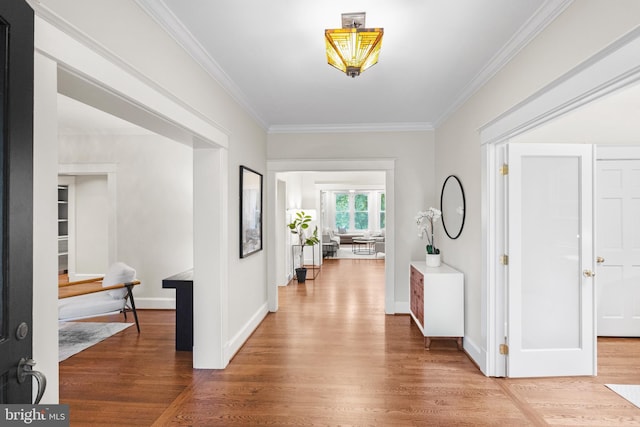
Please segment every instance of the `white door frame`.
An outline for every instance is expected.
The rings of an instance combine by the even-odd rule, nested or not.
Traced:
[[[395,288],[394,273],[395,269],[394,228],[395,214],[394,209],[395,199],[394,190],[395,162],[391,159],[346,159],[342,160],[272,160],[267,162],[266,192],[267,196],[266,212],[270,213],[267,217],[267,236],[274,236],[278,234],[278,226],[276,222],[276,193],[276,174],[280,172],[325,171],[385,171],[386,205],[386,220],[385,243],[386,247],[385,268],[385,314],[392,314],[396,313],[395,298]],[[274,312],[278,311],[278,286],[277,267],[278,263],[284,263],[285,259],[279,259],[274,238],[268,238],[267,243],[268,262],[267,267],[267,290],[269,311]]]
[[[53,301],[58,297],[50,283],[57,281],[57,247],[55,243],[57,168],[57,146],[56,99],[58,91],[58,77],[73,77],[84,84],[83,93],[89,97],[100,91],[110,95],[109,102],[97,107],[117,116],[123,115],[125,105],[127,113],[138,112],[137,123],[158,133],[191,145],[196,150],[204,152],[203,161],[194,162],[194,185],[201,183],[200,197],[194,192],[194,235],[205,235],[215,243],[194,244],[194,269],[197,281],[208,284],[200,287],[194,300],[211,302],[206,308],[194,306],[194,316],[201,320],[194,329],[194,368],[224,368],[229,360],[223,349],[228,337],[226,311],[217,309],[225,302],[227,281],[228,221],[226,214],[228,203],[228,179],[227,174],[229,137],[226,131],[191,108],[91,39],[49,11],[46,5],[36,2],[29,2],[35,11],[34,152],[35,173],[34,178],[34,193],[43,202],[34,204],[34,270],[34,312],[41,313],[34,320],[35,337],[33,347],[33,355],[49,379],[49,387],[43,399],[44,403],[58,403],[57,306]],[[215,206],[215,213],[224,212],[213,217],[208,214],[209,206]],[[214,271],[210,266],[212,258],[220,268]],[[199,216],[196,198],[203,199]],[[215,201],[208,200],[209,194],[217,194]]]
[[[561,116],[599,98],[640,81],[640,28],[637,28],[615,42],[541,90],[479,129],[482,155],[482,213],[483,223],[482,232],[483,262],[482,287],[486,303],[484,308],[487,332],[485,361],[478,361],[483,372],[489,376],[506,376],[505,356],[500,354],[499,347],[505,337],[505,283],[503,279],[503,267],[500,263],[504,239],[503,220],[504,193],[500,183],[499,169],[502,163],[502,145],[510,139]]]
[[[599,161],[619,161],[640,160],[640,145],[598,145],[595,150],[596,176],[597,176],[599,169],[598,165]],[[599,336],[603,332],[601,327],[600,302],[599,297],[601,292],[596,292],[596,324],[599,326],[596,331]],[[599,233],[598,229],[602,221],[599,217],[599,213],[596,209],[594,221],[596,233],[596,237]],[[605,259],[607,256],[600,250],[599,245],[595,247],[594,254],[599,257],[604,255]],[[597,189],[594,192],[594,202],[598,203],[600,199],[600,195]],[[595,271],[599,273],[597,279],[601,279],[598,266]],[[602,291],[600,283],[597,288]]]
[[[58,164],[58,173],[59,177],[69,177],[93,175],[99,175],[106,176],[107,182],[107,195],[109,203],[108,212],[107,234],[108,236],[107,265],[111,265],[118,260],[117,245],[117,165],[112,163],[88,164]],[[75,280],[76,266],[75,235],[75,231],[69,229],[69,274],[70,280]],[[70,212],[70,216],[75,214]],[[73,275],[74,279],[70,279]]]

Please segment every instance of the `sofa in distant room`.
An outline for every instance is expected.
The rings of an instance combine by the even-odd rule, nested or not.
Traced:
[[[362,232],[354,233],[348,233],[345,229],[339,228],[337,233],[335,235],[338,237],[341,244],[352,244],[354,238],[361,238],[364,236]]]
[[[332,230],[330,230],[322,234],[322,241],[323,257],[331,256],[335,256],[340,246],[341,240]]]

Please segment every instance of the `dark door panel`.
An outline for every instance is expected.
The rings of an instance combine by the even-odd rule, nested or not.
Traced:
[[[1,0],[0,5],[0,225],[0,235],[2,243],[0,247],[0,403],[32,403],[31,380],[19,382],[17,378],[17,367],[22,358],[30,359],[32,354],[32,219],[33,201],[33,60],[34,52],[33,37],[34,31],[32,10],[24,0]]]

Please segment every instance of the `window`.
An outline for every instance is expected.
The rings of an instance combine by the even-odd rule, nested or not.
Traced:
[[[379,221],[379,226],[381,230],[385,229],[386,221],[386,200],[385,193],[381,193],[380,196],[380,200]]]
[[[335,226],[338,231],[343,230],[367,230],[378,227],[375,223],[378,216],[376,202],[376,192],[360,192],[356,193],[351,190],[349,193],[345,192],[335,193]],[[372,222],[370,225],[370,218]]]
[[[337,193],[335,196],[336,208],[335,221],[337,230],[344,229],[349,229],[350,225],[350,216],[349,199],[349,195],[345,193]]]
[[[354,225],[356,230],[367,230],[369,227],[368,194],[355,194],[354,199]]]

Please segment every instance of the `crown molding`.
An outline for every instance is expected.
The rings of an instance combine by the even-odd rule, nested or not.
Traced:
[[[267,122],[258,113],[252,106],[243,92],[233,81],[213,58],[209,55],[205,49],[167,6],[163,0],[134,0],[138,6],[163,28],[213,79],[218,82],[221,86],[234,100],[239,103],[251,117],[259,123],[262,128],[266,130],[268,126]]]
[[[640,82],[640,25],[546,86],[479,128],[481,145],[498,143],[514,137],[568,113],[605,96]]]
[[[268,134],[312,133],[347,133],[370,132],[405,132],[428,131],[434,131],[433,124],[426,122],[411,122],[409,123],[373,123],[351,124],[333,124],[285,125],[273,125],[268,128]]]
[[[229,130],[190,105],[148,77],[136,68],[124,61],[120,57],[72,24],[51,10],[47,5],[43,5],[39,0],[25,0],[34,10],[35,15],[78,42],[93,51],[100,56],[140,81],[205,122],[209,125],[214,127],[224,134],[229,135]]]
[[[227,93],[260,125],[269,133],[312,133],[357,132],[418,131],[433,130],[442,124],[484,85],[493,77],[571,4],[574,0],[547,0],[504,46],[498,51],[460,93],[456,99],[438,118],[435,122],[413,123],[404,124],[398,123],[327,125],[308,124],[304,125],[269,125],[266,121],[253,107],[244,93],[233,81],[168,7],[163,0],[134,0],[136,4],[163,28]]]
[[[536,12],[493,57],[489,61],[462,91],[458,97],[433,124],[437,128],[442,124],[483,86],[514,58],[518,54],[540,33],[564,11],[575,0],[547,0]]]

